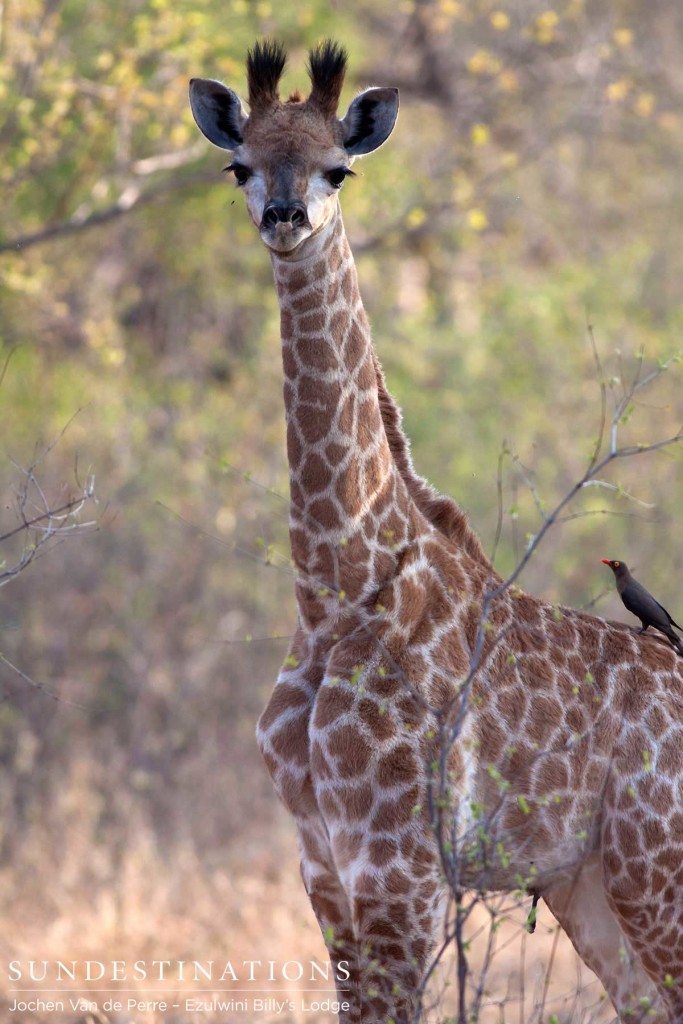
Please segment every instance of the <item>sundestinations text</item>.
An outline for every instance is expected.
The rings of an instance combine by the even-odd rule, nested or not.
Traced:
[[[166,980],[191,982],[224,981],[255,983],[285,981],[347,981],[350,976],[348,961],[339,961],[335,970],[330,962],[288,960],[284,962],[255,960],[231,961],[136,960],[130,963],[124,960],[86,960],[80,961],[14,960],[7,963],[7,980],[11,982],[31,981],[35,982],[58,981],[86,982],[107,981],[112,982]]]

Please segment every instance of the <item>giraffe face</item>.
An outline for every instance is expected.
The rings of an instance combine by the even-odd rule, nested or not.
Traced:
[[[354,158],[377,150],[392,132],[398,112],[398,90],[391,88],[370,88],[355,98],[343,119],[339,120],[336,113],[346,65],[346,55],[340,47],[328,42],[309,55],[312,92],[305,102],[297,93],[282,103],[276,89],[285,64],[285,53],[278,44],[257,44],[248,59],[250,114],[246,113],[237,94],[220,82],[194,78],[190,84],[190,103],[198,127],[212,143],[232,153],[231,170],[239,187],[244,190],[249,213],[265,244],[276,254],[294,253],[311,236],[321,232],[336,214],[338,194]]]
[[[345,151],[334,125],[304,104],[287,103],[263,117],[249,119],[244,134],[244,143],[234,151],[231,167],[238,187],[244,192],[248,211],[264,243],[276,253],[288,253],[298,248],[307,238],[323,230],[335,215],[338,204],[338,194],[350,169],[352,158]]]

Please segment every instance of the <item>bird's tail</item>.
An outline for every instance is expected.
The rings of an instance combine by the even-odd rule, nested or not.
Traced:
[[[679,655],[683,656],[683,644],[678,636],[671,630],[667,635],[672,645]]]
[[[665,629],[663,626],[658,627],[661,633],[665,635],[669,641],[672,647],[676,650],[679,655],[683,656],[683,644],[681,640],[674,631],[671,623],[668,623]]]

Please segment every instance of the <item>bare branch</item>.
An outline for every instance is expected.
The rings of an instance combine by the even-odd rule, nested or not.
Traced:
[[[14,345],[8,352],[4,362],[0,371],[0,387],[3,382],[11,359],[20,346]]]
[[[165,182],[153,188],[141,191],[136,183],[132,182],[121,194],[114,204],[104,209],[80,216],[74,215],[70,220],[6,241],[0,241],[0,253],[11,252],[22,252],[31,247],[53,239],[72,235],[87,229],[103,225],[139,208],[164,199],[175,192],[201,184],[215,183],[219,180],[215,172],[206,171]]]
[[[29,538],[17,560],[7,567],[3,562],[0,566],[0,587],[4,586],[25,570],[47,543],[58,538],[63,539],[70,534],[94,527],[95,521],[81,522],[76,519],[88,501],[95,500],[94,487],[94,477],[90,478],[79,494],[58,505],[52,505],[44,493],[35,475],[35,465],[23,471],[25,479],[17,499],[18,524],[0,536],[0,544],[23,533]],[[40,511],[35,514],[27,512],[29,506],[35,507],[32,494],[38,495]]]
[[[592,323],[588,322],[587,327],[587,331],[596,368],[600,392],[600,415],[598,433],[592,458],[588,468],[590,468],[597,462],[604,443],[604,439],[607,419],[606,408],[606,390],[607,386],[599,353],[596,343]],[[614,387],[611,383],[609,387]]]
[[[588,487],[593,486],[611,490],[619,496],[624,497],[644,508],[651,509],[656,507],[654,503],[648,503],[625,490],[618,485],[602,480],[594,479],[590,479],[585,482],[584,487]]]
[[[503,518],[503,481],[502,477],[503,463],[505,457],[510,454],[506,441],[504,441],[499,455],[497,465],[496,489],[497,497],[497,516],[496,529],[490,559],[494,564],[502,532]]]
[[[186,148],[141,159],[133,162],[131,168],[134,174],[144,176],[163,171],[174,170],[199,160],[205,152],[206,148],[204,140],[200,138],[195,144]]]

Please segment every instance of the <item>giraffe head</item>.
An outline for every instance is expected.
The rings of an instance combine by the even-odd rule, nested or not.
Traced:
[[[291,253],[312,235],[321,232],[335,215],[339,191],[351,170],[353,159],[377,149],[388,138],[395,124],[398,108],[398,89],[372,87],[355,98],[341,121],[336,115],[347,62],[345,50],[329,40],[310,53],[308,70],[313,89],[305,101],[297,92],[282,102],[277,91],[286,60],[283,48],[277,43],[257,43],[248,55],[247,64],[250,114],[246,113],[237,94],[216,80],[193,79],[190,84],[190,104],[199,129],[213,144],[232,153],[231,171],[245,194],[249,213],[267,247],[280,254]]]

